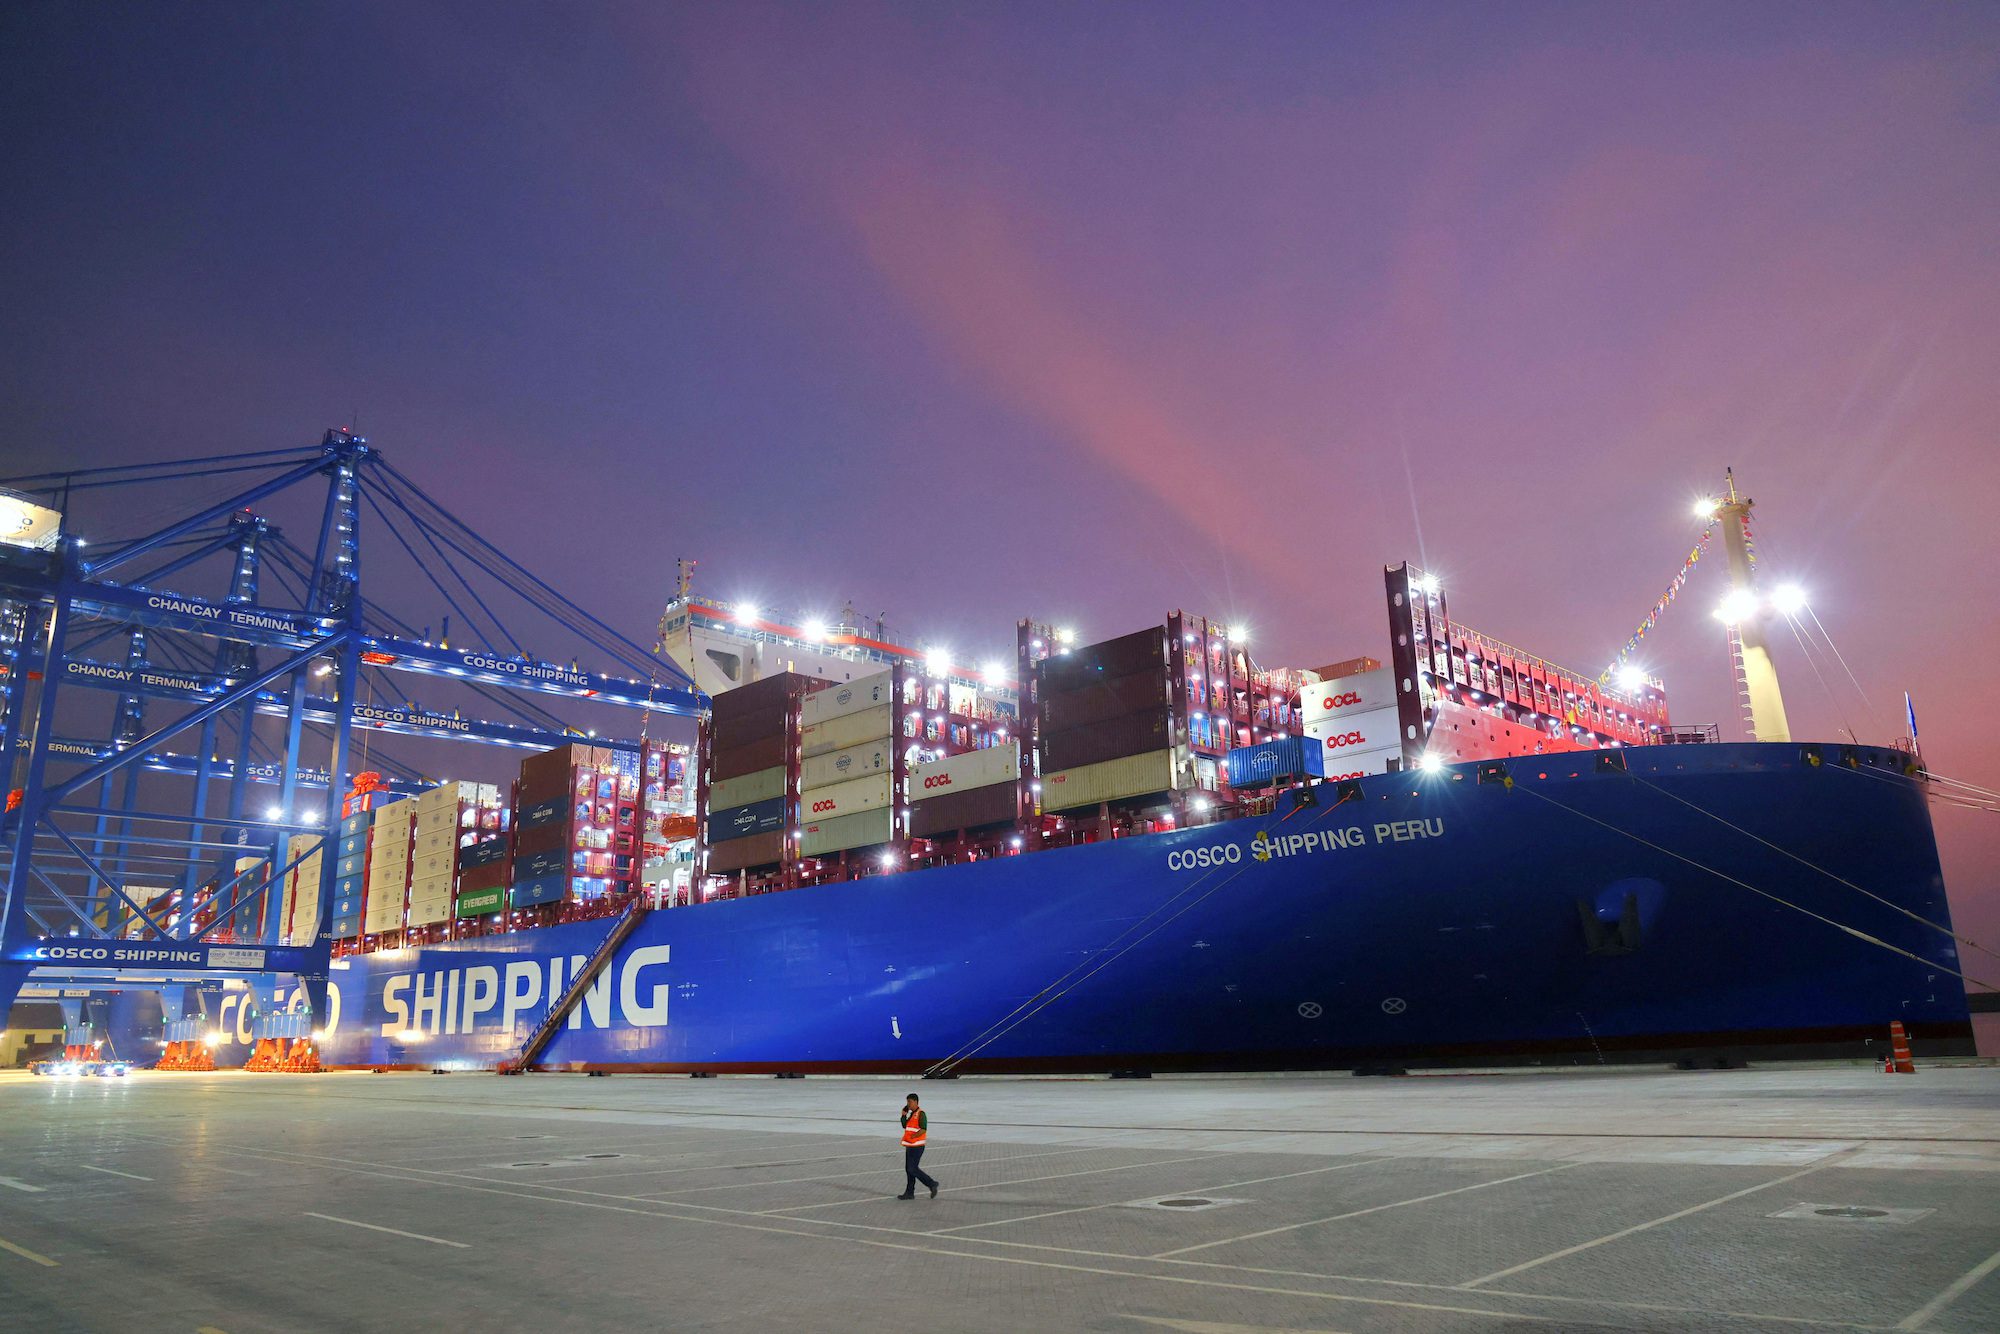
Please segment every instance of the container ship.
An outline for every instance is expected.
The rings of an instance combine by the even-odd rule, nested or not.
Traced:
[[[1062,626],[1020,621],[1014,662],[969,666],[892,642],[880,620],[795,624],[679,590],[661,623],[661,643],[712,699],[693,744],[570,745],[529,757],[509,786],[452,783],[406,800],[359,782],[327,855],[338,858],[331,921],[316,920],[321,865],[302,859],[281,902],[287,942],[334,938],[333,986],[316,1038],[328,1066],[771,1074],[1216,1071],[1866,1055],[1900,1019],[1923,1051],[1969,1054],[1973,1038],[1916,749],[1793,741],[1763,647],[1742,524],[1724,522],[1735,586],[1730,638],[1752,743],[1672,723],[1662,682],[1639,673],[1576,673],[1457,623],[1437,579],[1408,563],[1384,571],[1387,632],[1377,653],[1305,670],[1258,667],[1239,629],[1179,611],[1137,631],[1089,644]],[[237,991],[201,1024],[248,1045],[252,1009]]]

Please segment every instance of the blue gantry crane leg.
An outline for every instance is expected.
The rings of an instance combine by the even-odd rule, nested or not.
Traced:
[[[352,773],[361,667],[453,680],[512,712],[527,725],[462,719],[416,708],[366,711],[370,729],[405,735],[538,747],[573,734],[539,703],[501,699],[493,690],[520,691],[694,717],[708,706],[687,673],[591,616],[430,497],[356,435],[335,429],[314,448],[267,450],[0,479],[9,496],[57,509],[101,488],[231,479],[232,493],[156,530],[89,554],[72,531],[50,547],[0,547],[0,760],[6,764],[7,809],[0,823],[6,866],[0,910],[0,1017],[32,971],[114,979],[127,968],[175,985],[233,971],[264,993],[279,973],[298,975],[315,1014],[326,1013],[336,858],[320,858],[318,933],[310,942],[285,942],[271,898],[305,856],[288,845],[291,834],[332,835]],[[364,503],[484,647],[454,651],[362,598],[359,520]],[[636,677],[606,674],[533,658],[473,580],[484,580]],[[102,744],[59,736],[55,723],[65,680],[119,691],[110,737]],[[326,487],[311,557],[248,507],[316,482]],[[220,601],[169,591],[164,582],[225,551],[235,562]],[[141,772],[194,778],[184,817],[139,808]],[[277,801],[261,820],[248,811],[254,756],[275,759]],[[156,907],[131,877],[164,868],[179,887],[168,908]],[[121,632],[129,634],[123,666],[89,661],[87,649]],[[161,695],[193,706],[171,722],[153,723],[145,700]],[[281,715],[283,744],[274,750],[256,737],[256,718]],[[265,604],[260,579],[267,562],[283,592],[290,607]],[[226,814],[211,812],[209,784],[227,777]],[[193,756],[164,749],[190,728],[201,737]],[[324,787],[315,811],[304,789]],[[170,664],[164,687],[152,663]],[[324,778],[309,775],[325,753]]]

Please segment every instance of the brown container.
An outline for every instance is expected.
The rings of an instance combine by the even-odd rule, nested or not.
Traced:
[[[731,721],[787,704],[791,700],[827,683],[798,673],[780,673],[715,695],[711,696],[711,719],[717,723]]]
[[[1163,670],[1148,668],[1136,674],[1089,683],[1062,691],[1045,689],[1040,704],[1042,730],[1045,735],[1087,727],[1113,719],[1141,713],[1165,713],[1169,702],[1168,678]]]
[[[711,845],[708,851],[708,870],[712,873],[722,873],[777,863],[783,856],[785,834],[784,830],[774,830],[769,833],[731,840]]]
[[[710,730],[712,748],[716,753],[785,733],[791,704],[782,702],[773,706],[725,718],[711,719]]]
[[[1379,669],[1382,665],[1379,660],[1364,655],[1314,669],[1317,676],[1323,681],[1335,680]]]
[[[791,751],[790,739],[782,732],[729,750],[716,750],[711,763],[710,781],[720,781],[741,776],[787,762]]]
[[[1042,772],[1056,772],[1135,754],[1164,749],[1173,743],[1171,716],[1163,709],[1156,708],[1147,712],[1131,714],[1087,726],[1045,735],[1041,738]]]
[[[568,820],[559,820],[552,823],[533,828],[516,830],[514,836],[513,859],[519,860],[535,854],[563,849],[568,846],[570,824]]]
[[[520,765],[521,803],[526,804],[568,792],[573,771],[578,764],[586,761],[595,748],[576,744],[570,744],[526,757]]]
[[[484,866],[466,869],[458,873],[458,888],[461,893],[478,890],[487,890],[508,887],[511,882],[511,868],[508,862],[503,861]]]
[[[1014,822],[1018,816],[1018,782],[990,785],[986,787],[934,797],[911,807],[911,834],[920,837],[934,837],[944,833]]]
[[[1164,668],[1167,662],[1165,629],[1159,625],[1132,634],[1075,649],[1044,660],[1039,666],[1045,688],[1059,690],[1106,678],[1122,677],[1153,668]]]

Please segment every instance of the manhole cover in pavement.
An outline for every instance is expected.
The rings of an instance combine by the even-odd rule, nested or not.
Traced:
[[[1936,1211],[1928,1208],[1907,1208],[1809,1203],[1800,1203],[1768,1215],[1773,1218],[1852,1222],[1867,1224],[1910,1224]]]
[[[1213,1209],[1247,1202],[1239,1199],[1187,1196],[1172,1196],[1130,1202],[1126,1207],[1170,1210],[1181,1212]]]

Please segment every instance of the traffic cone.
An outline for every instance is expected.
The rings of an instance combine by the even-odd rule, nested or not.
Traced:
[[[1891,1040],[1895,1073],[1915,1073],[1907,1032],[1902,1021],[1896,1020],[1890,1024]]]

